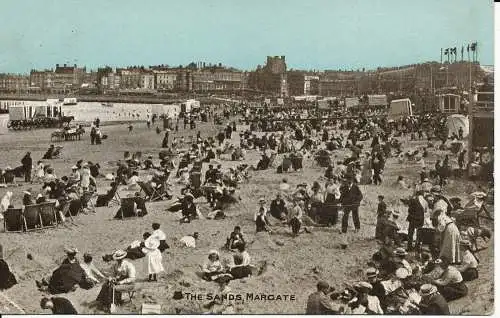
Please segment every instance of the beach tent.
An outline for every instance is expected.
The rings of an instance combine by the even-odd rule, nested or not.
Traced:
[[[468,117],[465,116],[460,114],[454,114],[447,117],[446,123],[449,133],[450,137],[455,132],[458,136],[458,133],[461,126],[463,130],[463,136],[464,138],[468,136],[469,132],[469,121]]]
[[[2,114],[4,115],[0,115],[0,135],[6,134],[8,133],[8,129],[7,127],[9,119],[9,115],[7,114]]]

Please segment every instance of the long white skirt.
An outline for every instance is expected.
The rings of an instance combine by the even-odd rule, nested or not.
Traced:
[[[154,251],[149,251],[146,255],[145,260],[146,258],[146,268],[148,272],[148,274],[157,274],[164,271],[164,268],[162,264],[162,256],[161,252],[157,249]]]

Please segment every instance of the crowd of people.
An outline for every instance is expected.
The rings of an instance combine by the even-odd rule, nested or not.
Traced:
[[[31,189],[25,191],[21,208],[49,201],[54,201],[59,223],[81,211],[88,212],[107,205],[118,198],[120,205],[115,218],[140,217],[149,214],[147,201],[173,200],[166,210],[180,213],[179,224],[225,219],[229,206],[239,202],[238,186],[249,179],[253,171],[270,171],[278,154],[283,162],[277,166],[275,173],[286,174],[289,170],[302,171],[304,158],[314,158],[324,173],[320,179],[295,185],[288,184],[286,176],[272,195],[259,198],[253,219],[256,233],[287,231],[296,239],[318,227],[338,227],[342,249],[349,248],[348,232],[351,217],[355,233],[361,231],[360,210],[366,195],[366,185],[388,184],[383,175],[388,165],[412,160],[421,166],[420,180],[408,184],[404,176],[399,176],[392,186],[403,194],[400,199],[408,207],[406,223],[400,219],[401,211],[387,204],[383,193],[379,193],[374,236],[380,246],[369,261],[365,279],[339,291],[324,281],[317,282],[317,291],[308,298],[306,313],[311,314],[372,314],[395,313],[450,314],[448,302],[468,295],[466,282],[479,278],[478,239],[484,245],[491,237],[491,231],[476,224],[464,227],[460,220],[460,204],[444,195],[448,183],[451,159],[448,154],[431,169],[427,168],[430,145],[418,151],[404,150],[404,134],[411,135],[411,139],[422,138],[426,126],[412,119],[405,119],[398,123],[361,117],[357,120],[336,121],[320,120],[313,111],[304,116],[290,111],[253,113],[245,107],[224,108],[222,114],[203,112],[195,116],[185,116],[184,129],[196,130],[196,119],[206,123],[210,117],[216,122],[240,114],[250,127],[238,135],[236,121],[231,121],[214,136],[201,136],[200,131],[187,143],[184,138],[170,137],[170,129],[163,135],[157,161],[151,154],[145,160],[140,153],[125,153],[123,159],[118,161],[114,173],[102,174],[98,163],[80,160],[71,167],[71,173],[59,178],[48,161],[55,157],[53,144],[35,167],[29,152],[22,158],[20,171],[28,184],[40,183],[41,189],[38,194]],[[52,294],[68,293],[78,288],[91,289],[100,284],[97,301],[109,309],[122,302],[122,294],[134,292],[138,275],[142,274],[130,260],[144,259],[144,273],[151,283],[158,282],[164,269],[162,253],[170,248],[167,236],[155,221],[150,232],[143,233],[143,238],[102,257],[104,262],[114,262],[110,275],[105,275],[94,265],[91,253],[84,253],[82,263],[77,258],[79,251],[73,247],[66,250],[67,258],[48,276],[36,281],[37,287]],[[213,248],[200,266],[200,279],[217,282],[221,292],[225,292],[230,281],[256,275],[259,269],[252,261],[240,226],[236,226],[221,245],[233,255],[230,263],[223,262],[219,248]],[[57,313],[75,313],[75,309],[62,298],[42,298],[41,307]],[[489,193],[475,192],[466,207],[484,211],[487,218],[491,218],[484,202]],[[199,232],[183,237],[170,245],[194,249],[200,237]],[[15,208],[9,191],[0,203],[0,212]],[[248,152],[258,152],[262,158],[254,165],[245,164],[243,160]],[[107,193],[98,194],[98,179],[109,181]],[[230,154],[231,167],[224,169],[220,161],[224,154]],[[204,197],[209,211],[203,215],[200,209],[200,197]],[[350,155],[342,159],[336,157],[336,150],[348,151]],[[211,313],[224,312],[221,306],[209,305]],[[116,195],[122,191],[130,194],[125,198]],[[91,143],[100,143],[94,132]],[[174,195],[173,186],[179,186],[179,195]],[[458,161],[464,161],[463,153],[458,153]],[[209,167],[202,176],[203,165]],[[430,133],[426,135],[430,141],[434,135]],[[371,140],[368,147],[361,142]],[[421,123],[431,119],[419,118]],[[350,130],[346,135],[339,131]]]

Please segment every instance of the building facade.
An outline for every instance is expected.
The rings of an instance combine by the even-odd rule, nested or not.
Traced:
[[[177,77],[178,75],[176,71],[164,70],[153,70],[154,75],[155,87],[158,91],[171,91],[175,90],[177,83]]]
[[[22,92],[26,92],[29,87],[30,78],[26,75],[12,74],[0,74],[0,92],[11,93]]]

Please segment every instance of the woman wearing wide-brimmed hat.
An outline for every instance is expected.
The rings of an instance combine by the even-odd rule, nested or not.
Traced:
[[[478,278],[478,269],[479,261],[476,256],[472,252],[472,248],[471,250],[472,245],[469,240],[460,240],[460,248],[462,252],[462,257],[461,264],[457,268],[461,273],[462,277],[464,281],[471,281]]]
[[[147,281],[157,281],[157,275],[165,270],[162,264],[162,255],[159,249],[158,249],[160,245],[160,241],[154,237],[150,236],[144,243],[144,247],[142,250],[146,257],[146,266],[149,276]]]
[[[127,256],[127,252],[123,250],[119,250],[113,253],[112,257],[116,262],[112,269],[113,269],[113,276],[109,278],[107,282],[103,285],[99,294],[96,300],[105,306],[109,306],[113,303],[121,303],[121,293],[126,290],[130,289],[135,281],[136,277],[136,271],[135,267],[132,263],[125,259]],[[113,293],[115,299],[113,300]]]

